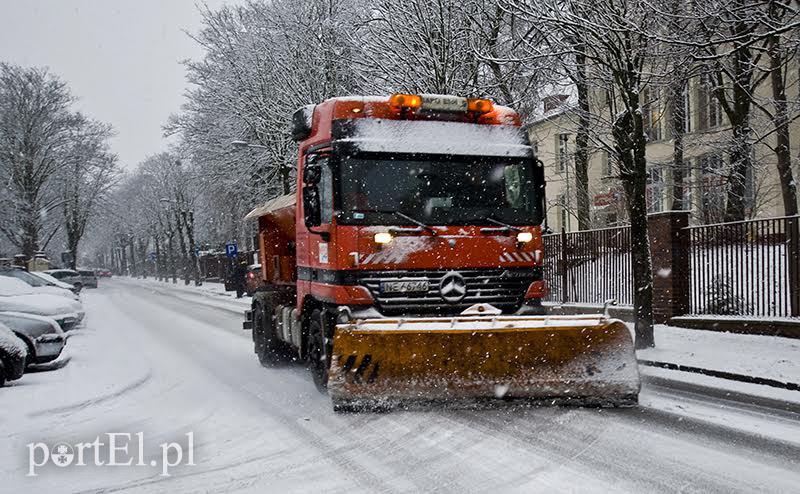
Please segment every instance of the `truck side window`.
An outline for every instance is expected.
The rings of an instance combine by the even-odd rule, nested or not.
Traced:
[[[321,212],[322,223],[324,224],[331,223],[333,215],[333,192],[332,173],[329,164],[328,158],[323,158],[318,161],[321,171],[321,178],[318,186],[319,188]]]

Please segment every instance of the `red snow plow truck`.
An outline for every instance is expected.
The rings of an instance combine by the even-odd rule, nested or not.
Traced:
[[[437,95],[395,94],[389,97],[341,97],[299,109],[293,116],[293,137],[299,144],[296,194],[277,197],[254,209],[246,218],[258,220],[261,273],[265,285],[255,293],[243,327],[251,330],[256,354],[265,367],[297,359],[307,360],[318,388],[327,390],[337,411],[391,407],[408,401],[498,399],[516,398],[606,406],[635,405],[640,385],[631,336],[623,323],[600,316],[545,317],[541,301],[547,290],[542,277],[543,250],[540,225],[544,214],[544,173],[513,110],[486,100]]]

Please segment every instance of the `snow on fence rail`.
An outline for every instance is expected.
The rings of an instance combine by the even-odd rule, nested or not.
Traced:
[[[799,216],[793,216],[687,227],[690,249],[689,257],[691,277],[690,314],[758,316],[771,317],[800,317],[800,236],[798,232]]]

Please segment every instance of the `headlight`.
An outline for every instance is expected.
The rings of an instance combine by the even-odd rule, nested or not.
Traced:
[[[391,233],[385,232],[379,232],[374,235],[374,241],[379,244],[386,244],[390,243],[393,239],[393,237]]]
[[[517,242],[521,243],[525,243],[530,242],[533,238],[533,236],[531,232],[526,232],[522,231],[524,232],[519,232],[517,235]]]

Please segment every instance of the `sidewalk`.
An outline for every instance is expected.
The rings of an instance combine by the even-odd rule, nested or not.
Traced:
[[[715,374],[730,374],[761,380],[800,385],[800,339],[732,333],[656,325],[655,330],[656,348],[637,351],[637,357],[640,362],[640,372],[644,377],[651,376],[764,397],[800,403],[800,391],[783,389],[763,384],[756,384],[706,375],[696,372],[701,369]],[[127,279],[162,289],[172,289],[196,297],[202,296],[208,304],[229,310],[245,310],[251,305],[251,296],[236,300],[234,292],[225,292],[223,283],[205,283],[201,286],[184,285],[181,279],[178,284],[159,282],[154,279],[142,280]],[[667,364],[665,368],[652,365],[654,363]],[[696,371],[675,370],[676,368],[689,368]],[[628,323],[629,328],[633,331],[633,325]]]
[[[650,365],[640,365],[640,371],[643,376],[659,377],[749,394],[795,402],[800,402],[800,391],[783,389],[777,386],[782,383],[795,388],[800,384],[800,341],[794,338],[730,333],[656,325],[655,330],[656,348],[637,351],[637,357],[641,362],[673,364],[671,370]],[[706,370],[718,374],[733,374],[758,381],[775,381],[775,386],[742,382],[736,380],[703,375],[698,369]],[[676,366],[694,368],[695,372],[675,370]]]

